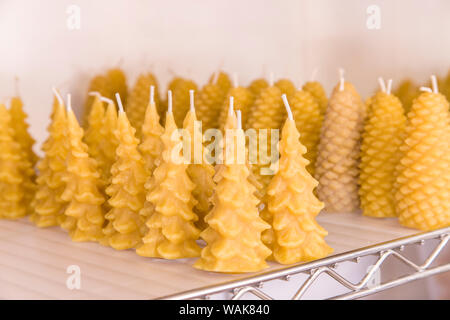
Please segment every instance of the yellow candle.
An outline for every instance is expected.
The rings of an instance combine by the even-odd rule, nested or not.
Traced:
[[[123,103],[125,106],[127,102],[128,92],[126,77],[126,76],[123,71],[119,68],[113,68],[109,70],[108,70],[106,75],[110,83],[111,89],[110,95],[106,96],[106,97],[110,99],[113,99],[114,95],[116,92],[120,94]]]
[[[405,113],[408,113],[412,105],[414,99],[420,94],[419,89],[412,81],[407,79],[400,83],[396,90],[394,91],[394,95],[398,96],[405,110]]]
[[[119,142],[114,132],[117,130],[117,125],[118,120],[117,111],[116,107],[113,101],[108,99],[108,104],[103,118],[102,119],[102,125],[99,130],[101,135],[99,147],[101,151],[101,156],[98,164],[101,169],[101,172],[103,176],[103,180],[106,182],[106,186],[111,183],[111,169],[116,159],[116,149],[119,143]]]
[[[321,130],[321,136],[318,148],[318,155],[316,163],[316,179],[320,182],[317,191],[319,197],[325,204],[325,210],[329,212],[353,212],[359,209],[358,183],[360,150],[360,143],[365,114],[365,105],[361,100],[354,86],[341,78],[341,82],[335,88],[330,99]]]
[[[184,80],[177,82],[177,84],[170,88],[173,94],[173,112],[176,123],[178,127],[182,127],[184,119],[189,108],[189,90],[197,90],[197,86],[194,81],[186,79],[182,79]]]
[[[95,160],[88,155],[88,146],[82,142],[83,134],[83,130],[79,125],[73,112],[70,108],[70,103],[67,114],[68,126],[69,148],[67,160],[67,171],[62,180],[67,184],[60,198],[68,203],[63,215],[74,219],[74,223],[68,231],[72,240],[77,242],[86,241],[99,241],[103,236],[102,228],[104,223],[104,214],[102,209],[102,205],[105,200],[100,191],[102,184]],[[62,225],[67,228],[67,223]]]
[[[406,119],[403,108],[399,99],[390,93],[382,92],[378,92],[372,99],[369,110],[362,137],[360,172],[360,187],[359,192],[364,215],[375,217],[391,217],[396,216],[395,211],[395,204],[393,191],[395,179],[395,167],[398,163],[400,158],[399,147],[402,141]]]
[[[268,200],[267,210],[269,214],[273,231],[273,240],[271,244],[274,259],[278,262],[284,264],[290,264],[305,261],[309,261],[325,257],[334,250],[326,244],[324,238],[328,232],[316,222],[315,218],[324,206],[315,196],[313,191],[319,183],[306,171],[307,160],[302,155],[306,154],[306,149],[299,140],[300,135],[292,118],[286,120],[282,130],[282,135],[280,143],[280,168],[271,181],[267,190]]]
[[[203,131],[212,128],[217,128],[218,122],[217,118],[219,117],[221,106],[223,102],[225,97],[222,90],[220,88],[216,83],[209,83],[204,86],[196,95],[196,110],[198,118],[202,123]]]
[[[405,226],[427,231],[450,226],[450,134],[449,103],[443,95],[437,92],[437,86],[434,82],[433,92],[424,92],[414,101],[408,116],[405,138],[400,148],[402,157],[397,169],[398,174],[397,181],[398,187],[395,195],[396,201],[396,207],[400,223]]]
[[[309,92],[316,100],[319,105],[322,116],[323,115],[325,114],[328,103],[328,99],[325,91],[323,87],[320,82],[316,81],[309,81],[303,85],[302,90]]]
[[[244,128],[246,127],[246,123],[248,116],[249,111],[255,100],[254,96],[250,90],[244,87],[237,86],[230,89],[222,106],[219,116],[218,121],[219,127],[222,131],[228,115],[228,102],[230,97],[234,97],[234,102],[235,110],[239,110],[242,112],[243,124]]]
[[[103,126],[103,119],[105,115],[105,109],[103,103],[98,95],[97,95],[92,105],[88,118],[88,123],[86,131],[84,137],[84,142],[87,144],[88,148],[89,155],[96,160],[99,164],[102,162],[101,147],[102,138],[101,129]],[[100,164],[99,169],[103,169]]]
[[[268,87],[269,86],[268,82],[264,79],[254,79],[250,84],[248,88],[253,94],[255,98],[258,97],[262,90]]]
[[[138,246],[145,231],[145,225],[139,213],[143,206],[145,199],[145,190],[144,186],[147,175],[145,168],[145,163],[138,149],[139,140],[135,136],[136,131],[131,125],[120,103],[120,97],[118,97],[119,111],[118,124],[115,134],[116,138],[119,142],[116,152],[116,160],[111,169],[112,181],[110,185],[106,188],[106,192],[110,197],[108,202],[112,209],[105,216],[108,222],[103,231],[106,237],[102,244],[107,244],[117,250],[122,250],[132,248]]]
[[[280,90],[283,93],[281,94],[285,94],[289,97],[288,98],[292,96],[296,91],[295,85],[288,79],[279,79],[275,84]]]
[[[233,163],[224,163],[221,167],[221,178],[216,187],[213,199],[214,208],[205,218],[208,226],[200,235],[207,242],[207,246],[202,250],[200,259],[194,264],[195,268],[209,271],[231,273],[256,272],[268,267],[265,261],[271,252],[261,241],[261,232],[271,227],[259,217],[258,207],[259,200],[255,195],[256,189],[248,180],[250,173],[248,166],[244,163],[237,163],[236,155]],[[243,136],[243,131],[239,128],[239,133]]]
[[[11,117],[4,104],[0,104],[0,147],[2,151],[0,153],[0,190],[3,190],[0,194],[0,218],[15,219],[23,217],[27,214],[27,204],[25,201],[24,175],[22,169],[24,161],[24,154],[20,147],[19,143],[15,141],[13,137],[14,133],[11,124]]]
[[[154,99],[156,105],[158,109],[159,101],[158,84],[155,76],[151,73],[142,73],[138,78],[131,92],[127,103],[126,108],[127,115],[131,124],[136,130],[136,135],[139,139],[141,137],[141,133],[143,121],[144,121],[146,108],[148,104],[149,98],[149,87],[154,85],[155,89],[155,94]]]
[[[193,224],[199,219],[193,211],[193,206],[197,203],[192,195],[195,185],[190,179],[186,171],[188,165],[183,163],[175,163],[172,154],[180,140],[172,137],[177,128],[171,108],[171,103],[169,99],[165,130],[162,139],[164,147],[160,164],[154,171],[153,178],[146,184],[147,192],[147,201],[153,205],[154,210],[147,220],[148,231],[142,240],[143,244],[135,251],[142,256],[175,259],[199,256],[200,248],[196,242],[201,231]]]
[[[98,92],[102,96],[110,98],[112,90],[111,83],[107,76],[101,75],[97,75],[91,80],[89,85],[88,92]],[[83,113],[83,125],[86,127],[88,124],[88,118],[90,113],[91,107],[95,99],[94,96],[88,94],[84,104]]]
[[[36,180],[37,184],[37,189],[32,202],[32,207],[34,207],[34,212],[29,219],[39,227],[51,227],[65,222],[64,210],[66,205],[65,201],[61,199],[61,194],[63,193],[65,186],[63,179],[66,169],[66,160],[68,152],[67,122],[65,109],[62,103],[62,99],[60,102],[55,96],[54,111],[52,114],[51,122],[48,128],[49,136],[41,148],[45,154],[43,159],[38,162],[37,166],[39,174]]]
[[[217,72],[213,74],[210,78],[209,83],[216,83],[219,87],[221,91],[223,96],[226,95],[232,86],[232,83],[230,78],[228,74],[222,71]]]

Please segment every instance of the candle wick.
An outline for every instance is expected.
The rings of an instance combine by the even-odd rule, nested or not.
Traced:
[[[236,112],[237,118],[237,129],[241,130],[242,128],[242,119],[241,110],[237,110]]]
[[[339,91],[343,91],[345,87],[344,84],[345,84],[344,80],[344,76],[345,70],[343,68],[339,68],[339,76],[340,82]]]
[[[218,71],[214,72],[212,82],[214,84],[216,84],[218,79],[218,72],[216,72]]]
[[[152,84],[150,87],[150,103],[153,104],[155,103],[154,98],[154,88],[155,88]]]
[[[390,96],[391,93],[393,80],[391,79],[388,80],[387,90],[387,94],[389,94]]]
[[[194,96],[194,90],[189,90],[190,100],[190,111],[195,114]]]
[[[432,93],[433,92],[431,88],[425,87],[420,87],[420,89],[419,90],[424,92],[428,92]]]
[[[101,96],[100,99],[100,100],[109,104],[113,104],[114,102],[110,99],[106,97]]]
[[[119,109],[119,111],[123,113],[124,111],[123,105],[121,99],[120,95],[121,94],[117,93],[115,95]]]
[[[172,107],[173,109],[172,102],[172,91],[170,90],[168,90],[168,111],[166,112],[171,113],[172,113]]]
[[[269,78],[269,85],[270,87],[274,86],[274,74],[275,73],[271,72]]]
[[[238,76],[236,72],[234,72],[233,75],[233,84],[234,88],[237,88],[239,83],[238,80]]]
[[[70,112],[72,111],[71,102],[71,94],[69,94],[71,93],[67,94],[67,111]]]
[[[92,91],[87,94],[90,96],[96,96],[100,98],[101,98],[101,94],[99,92],[95,91]]]
[[[234,97],[232,96],[230,96],[229,105],[229,116],[232,116],[234,111]]]
[[[292,112],[287,98],[286,94],[283,94],[282,97],[282,99],[284,103],[288,116],[289,121],[290,120],[294,120]]]
[[[434,93],[438,93],[439,92],[438,89],[437,79],[435,75],[432,75],[431,77],[432,89]]]
[[[381,77],[379,77],[378,80],[378,82],[380,86],[381,91],[385,93],[386,93],[386,87],[384,79]]]
[[[62,106],[64,105],[63,99],[62,98],[60,94],[56,88],[56,87],[53,86],[52,89],[53,93],[57,99],[59,104]]]

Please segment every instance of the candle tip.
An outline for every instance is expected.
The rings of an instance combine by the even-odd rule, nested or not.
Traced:
[[[229,103],[229,114],[230,116],[233,115],[234,109],[234,97],[232,96],[230,96]]]
[[[54,85],[52,88],[53,93],[57,99],[59,104],[62,106],[64,105],[63,99],[62,98],[59,92]]]
[[[384,79],[382,77],[378,77],[378,81],[380,88],[382,92],[386,93],[386,87]]]
[[[172,113],[172,107],[173,109],[172,100],[172,91],[170,90],[168,90],[168,108],[167,112],[170,113]]]
[[[194,90],[189,90],[190,102],[190,111],[194,113],[195,113],[194,97]]]
[[[154,96],[154,90],[155,88],[152,84],[150,87],[150,103],[153,104],[155,103]]]
[[[431,93],[434,91],[430,88],[426,87],[420,87],[420,88],[419,90],[423,92],[427,92]]]
[[[71,95],[69,92],[67,95],[67,111],[70,112],[72,111],[71,102]]]
[[[435,75],[432,75],[431,77],[432,89],[434,93],[438,93],[439,92],[438,90],[438,86],[437,79]]]
[[[389,94],[390,96],[391,93],[393,80],[391,79],[388,80],[387,90],[387,94]]]
[[[283,102],[285,106],[288,115],[288,119],[290,120],[293,120],[293,115],[290,107],[289,104],[286,94],[283,94],[282,97]]]
[[[242,117],[241,110],[237,110],[236,112],[237,118],[237,129],[240,129],[238,130],[242,129]]]
[[[124,112],[124,110],[120,95],[121,94],[117,93],[115,95],[118,107],[119,107],[119,111],[122,112]]]
[[[339,84],[340,82],[339,89],[341,91],[343,91],[345,87],[344,85],[345,85],[344,77],[345,71],[341,66],[338,70],[339,74]]]
[[[90,96],[98,96],[96,97],[101,98],[101,94],[97,91],[92,91],[87,94]]]
[[[269,79],[269,85],[270,87],[274,86],[274,73],[272,72],[270,72]]]
[[[101,96],[100,99],[100,100],[109,104],[113,104],[114,103],[113,100],[110,99],[106,97]]]

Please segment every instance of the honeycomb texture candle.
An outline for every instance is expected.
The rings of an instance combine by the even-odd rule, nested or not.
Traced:
[[[303,85],[302,90],[309,92],[316,100],[319,105],[322,115],[324,115],[325,114],[328,103],[328,99],[325,91],[323,87],[320,82],[316,81],[309,81]]]
[[[318,148],[318,155],[316,163],[316,179],[320,182],[317,190],[319,199],[325,203],[325,210],[329,212],[353,212],[359,210],[358,181],[359,170],[360,144],[362,131],[364,123],[365,111],[365,105],[361,100],[353,85],[346,81],[343,90],[340,89],[338,84],[332,93],[322,126],[320,140]]]
[[[307,169],[310,174],[314,176],[315,168],[315,164],[317,156],[317,150],[320,136],[320,132],[323,118],[319,105],[314,97],[309,92],[302,90],[298,90],[289,100],[297,129],[301,132],[300,139],[301,143],[308,149],[304,156],[309,162]]]
[[[37,189],[32,204],[34,210],[29,219],[39,227],[51,227],[62,223],[66,221],[64,214],[66,203],[61,197],[65,187],[65,183],[63,180],[66,168],[66,160],[68,152],[67,121],[65,108],[57,102],[54,106],[54,111],[52,116],[50,125],[48,128],[49,136],[42,146],[42,150],[45,156],[38,162],[37,166],[39,174],[36,180],[37,184]],[[69,219],[73,223],[73,219]]]
[[[21,149],[19,143],[15,141],[13,137],[14,133],[11,124],[11,117],[4,104],[0,104],[0,147],[2,151],[0,154],[0,191],[0,218],[15,219],[23,217],[27,214],[27,205],[25,202],[25,194],[23,168],[24,154]]]
[[[106,189],[106,193],[111,197],[108,201],[111,208],[105,216],[108,221],[107,225],[103,231],[106,237],[102,244],[109,244],[113,249],[120,250],[134,248],[140,243],[145,230],[144,222],[139,213],[143,206],[145,199],[145,191],[144,186],[147,174],[146,173],[144,160],[138,150],[138,145],[139,141],[135,136],[135,130],[131,125],[125,112],[119,112],[117,128],[115,134],[119,144],[116,150],[116,160],[111,169],[112,178],[111,183]]]
[[[362,138],[360,172],[360,187],[359,191],[361,203],[361,207],[364,215],[375,217],[395,217],[395,205],[393,192],[395,179],[395,167],[398,163],[399,159],[399,147],[402,141],[403,134],[406,120],[403,108],[398,98],[393,95],[382,92],[378,92],[372,99]]]
[[[300,136],[294,121],[288,119],[282,130],[282,137],[280,143],[280,168],[271,181],[267,190],[268,200],[267,209],[273,230],[273,240],[271,244],[274,260],[283,264],[290,264],[305,261],[309,261],[325,257],[334,250],[326,244],[324,237],[329,233],[316,222],[315,218],[324,206],[315,196],[313,191],[319,183],[306,171],[307,160],[302,155],[306,154],[306,149],[299,140]]]
[[[288,79],[279,79],[275,84],[280,90],[283,93],[281,94],[286,94],[288,98],[292,96],[296,91],[296,89],[293,83]]]
[[[23,109],[23,105],[22,100],[18,97],[13,97],[11,100],[10,112],[11,118],[11,124],[14,131],[14,139],[20,144],[22,149],[26,154],[28,159],[31,164],[31,167],[34,167],[38,159],[36,155],[33,150],[33,146],[35,141],[31,136],[28,131],[29,126],[26,121],[27,116]]]
[[[187,114],[184,123],[184,129],[189,133],[191,146],[191,156],[190,163],[187,168],[187,174],[195,186],[191,193],[197,201],[193,209],[194,213],[198,215],[197,227],[202,230],[206,228],[206,223],[204,222],[204,218],[211,209],[212,204],[211,201],[215,185],[213,178],[215,171],[213,166],[202,159],[203,151],[202,138],[200,128],[195,126],[196,116],[194,111],[190,110]],[[200,150],[196,150],[196,148],[200,148]]]
[[[174,259],[193,257],[199,256],[200,248],[196,242],[201,231],[193,225],[198,219],[197,215],[192,211],[196,201],[192,195],[195,185],[190,179],[186,171],[188,165],[183,163],[175,163],[172,155],[180,140],[171,138],[177,128],[172,112],[167,112],[165,130],[161,138],[164,146],[160,165],[154,171],[153,177],[146,183],[147,193],[146,200],[153,205],[154,210],[152,214],[145,214],[148,218],[146,222],[149,232],[142,238],[143,244],[135,250],[140,256]]]
[[[136,135],[139,139],[141,137],[141,133],[143,122],[145,118],[145,112],[148,104],[149,98],[149,87],[154,85],[155,89],[155,95],[154,100],[158,109],[159,101],[158,86],[157,81],[155,77],[152,73],[142,73],[138,78],[129,96],[128,101],[126,105],[126,109],[127,115],[131,124],[136,130]]]
[[[105,200],[99,189],[102,185],[100,174],[97,170],[97,165],[95,160],[88,155],[88,146],[82,142],[83,134],[83,130],[79,125],[72,110],[70,108],[67,113],[68,126],[69,147],[67,161],[67,168],[63,180],[66,184],[64,191],[60,198],[68,203],[63,214],[66,216],[75,219],[75,223],[68,230],[72,241],[99,241],[103,236],[102,229],[104,222],[104,214],[102,209],[102,205]],[[66,229],[67,223],[61,226]]]
[[[256,79],[251,82],[248,88],[253,94],[255,98],[258,97],[262,90],[268,87],[269,86],[268,82],[264,79],[260,78],[262,79]]]
[[[397,211],[400,223],[405,226],[426,231],[450,226],[450,141],[449,104],[443,95],[438,93],[424,92],[414,101],[408,116],[405,138],[400,148],[402,157],[398,166],[398,175],[397,179],[398,189],[395,196]]]
[[[248,180],[250,172],[248,166],[244,163],[240,164],[235,161],[230,164],[226,162],[221,166],[221,177],[216,187],[213,199],[214,207],[205,219],[209,226],[200,234],[207,244],[202,250],[200,259],[195,262],[194,267],[199,269],[217,272],[232,273],[255,272],[267,268],[266,259],[272,252],[261,241],[261,233],[271,227],[259,217],[258,207],[259,200],[255,195],[256,189]],[[244,131],[240,130],[242,135]]]
[[[250,107],[254,104],[254,96],[250,90],[244,87],[237,86],[239,87],[234,87],[230,89],[225,99],[220,112],[218,120],[218,126],[222,131],[227,118],[229,109],[228,106],[230,97],[234,97],[234,102],[235,110],[240,110],[242,114],[243,125],[244,129],[246,127],[245,122],[247,120]]]
[[[225,96],[220,88],[217,84],[213,83],[207,83],[196,95],[196,111],[198,119],[202,122],[202,127],[203,131],[212,128],[217,128],[218,122],[218,118],[220,114],[222,104],[225,98]]]

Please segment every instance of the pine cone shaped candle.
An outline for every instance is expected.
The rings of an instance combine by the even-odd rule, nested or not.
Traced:
[[[398,163],[400,159],[399,147],[402,141],[406,120],[403,108],[399,99],[391,94],[383,92],[378,92],[372,99],[362,138],[360,172],[360,187],[359,192],[363,214],[367,216],[378,217],[395,217],[395,204],[393,191],[395,179],[395,167]]]
[[[290,104],[297,128],[301,133],[300,138],[301,143],[307,148],[307,152],[304,157],[309,161],[307,168],[309,173],[314,176],[316,159],[317,157],[317,150],[320,136],[320,132],[323,119],[323,116],[317,100],[308,92],[303,90],[298,90],[289,100]]]
[[[190,163],[187,168],[187,173],[192,182],[194,183],[195,187],[192,191],[192,194],[196,201],[193,211],[198,216],[197,227],[202,230],[206,228],[206,224],[204,218],[211,209],[212,205],[211,200],[215,184],[213,180],[213,177],[215,173],[214,167],[203,159],[202,133],[199,127],[195,126],[197,121],[193,104],[193,98],[192,96],[191,109],[187,114],[183,126],[189,135],[190,139],[190,148],[191,154]]]
[[[104,214],[102,209],[102,205],[105,200],[100,191],[102,184],[99,173],[96,167],[96,161],[88,156],[88,146],[82,142],[83,134],[83,130],[79,125],[72,110],[69,108],[67,113],[68,127],[69,147],[67,161],[67,172],[62,178],[66,185],[64,191],[61,195],[61,199],[68,203],[64,213],[65,216],[73,218],[75,221],[68,230],[72,241],[82,242],[83,241],[98,241],[103,237],[102,228],[104,221]],[[66,229],[67,223],[61,226]]]
[[[313,191],[319,183],[306,171],[307,160],[302,155],[306,154],[306,149],[300,142],[300,135],[293,120],[288,118],[282,130],[282,137],[280,143],[280,168],[271,181],[267,190],[268,204],[265,210],[269,215],[274,239],[270,245],[273,251],[273,257],[278,263],[289,264],[305,261],[309,261],[325,257],[334,250],[326,244],[324,238],[328,233],[314,219],[324,206],[315,196]]]
[[[260,78],[262,79],[256,79],[251,82],[248,88],[253,94],[255,98],[259,96],[262,90],[268,87],[269,86],[268,82],[264,79]]]
[[[322,115],[324,115],[325,114],[328,103],[328,99],[325,91],[323,87],[320,82],[316,81],[309,81],[303,85],[302,90],[309,92],[316,100],[319,105],[320,110]]]
[[[225,162],[221,167],[221,177],[216,188],[213,198],[214,208],[205,218],[208,226],[200,235],[207,242],[207,246],[202,250],[200,259],[194,264],[195,268],[209,271],[231,273],[256,272],[268,267],[265,260],[272,253],[261,241],[261,232],[271,227],[259,217],[258,207],[259,200],[255,195],[256,189],[249,181],[250,170],[245,163],[238,163],[236,157],[232,163]],[[238,129],[238,134],[244,135],[242,129]]]
[[[37,155],[34,153],[33,148],[35,141],[31,136],[28,131],[29,126],[26,121],[27,115],[23,110],[23,105],[22,100],[18,97],[13,97],[11,100],[10,112],[11,118],[11,123],[14,133],[14,139],[20,144],[22,149],[26,154],[28,160],[31,164],[31,167],[34,167],[38,159]]]
[[[123,104],[126,105],[127,101],[128,91],[126,77],[123,71],[119,68],[114,68],[107,71],[107,77],[110,83],[111,88],[111,92],[109,96],[106,98],[113,99],[115,93],[119,93],[121,97]]]
[[[149,87],[154,85],[155,89],[155,103],[158,109],[159,101],[158,84],[155,76],[151,73],[142,73],[138,78],[129,96],[127,104],[125,109],[127,113],[128,118],[131,124],[136,130],[136,135],[139,139],[141,136],[142,125],[145,118],[145,114],[146,108],[148,104],[149,98]]]
[[[134,248],[141,243],[141,239],[145,231],[145,226],[142,218],[139,213],[143,206],[145,199],[145,191],[144,186],[147,174],[145,168],[145,163],[138,149],[139,140],[135,136],[136,130],[132,127],[125,113],[120,107],[117,126],[115,133],[116,138],[119,142],[116,152],[116,160],[111,169],[112,178],[111,183],[106,189],[106,193],[111,197],[108,201],[111,208],[105,216],[108,222],[107,226],[103,230],[106,239],[101,244],[109,245],[116,250],[121,250]]]
[[[0,147],[2,151],[0,154],[0,190],[3,190],[0,194],[0,218],[15,219],[23,217],[27,214],[27,205],[25,201],[25,191],[24,182],[25,178],[23,172],[24,153],[21,149],[19,143],[15,141],[13,137],[14,133],[11,124],[11,117],[4,104],[0,104]]]
[[[210,76],[209,83],[216,83],[219,87],[222,93],[222,96],[225,96],[232,86],[232,83],[230,78],[228,74],[222,71],[214,73],[211,77]]]
[[[432,92],[424,92],[414,101],[408,116],[405,138],[400,148],[402,156],[397,169],[398,175],[397,179],[398,189],[395,195],[397,211],[400,223],[405,226],[426,231],[450,226],[450,141],[449,104],[443,95],[437,92],[437,88]]]
[[[288,98],[292,96],[296,91],[295,85],[288,79],[279,79],[275,84],[280,90],[282,94],[286,94]]]
[[[329,103],[322,126],[320,140],[318,148],[318,155],[316,163],[316,179],[320,182],[317,191],[320,200],[325,203],[325,210],[329,212],[353,212],[359,210],[358,184],[360,148],[360,144],[365,114],[365,105],[361,100],[353,85],[347,82],[343,86],[343,80],[341,80],[341,84],[337,85],[332,94]]]
[[[213,83],[209,83],[204,86],[196,95],[196,111],[198,119],[202,122],[202,127],[203,131],[212,128],[217,128],[218,122],[218,118],[220,114],[222,104],[225,98],[225,96],[220,88],[217,84]]]
[[[169,110],[166,116],[165,130],[162,139],[164,147],[160,164],[154,171],[153,178],[146,184],[147,194],[147,201],[153,205],[154,210],[151,215],[145,214],[149,217],[146,223],[148,231],[142,240],[143,244],[135,250],[140,256],[174,259],[194,257],[198,256],[201,250],[196,242],[201,231],[193,225],[198,219],[197,215],[192,211],[196,202],[192,195],[195,185],[190,179],[186,171],[188,165],[183,163],[175,163],[172,154],[180,140],[171,138],[177,128],[169,102]]]
[[[49,136],[42,146],[42,150],[45,155],[37,164],[39,174],[36,180],[37,184],[37,189],[32,202],[35,211],[31,215],[29,219],[39,227],[49,227],[58,225],[66,221],[64,214],[66,203],[61,197],[65,187],[65,182],[62,180],[66,170],[66,160],[68,153],[68,138],[66,112],[64,106],[56,102],[52,116],[52,120],[48,128]]]
[[[218,120],[218,126],[222,131],[228,115],[228,102],[230,97],[234,97],[234,105],[236,110],[240,110],[242,113],[243,125],[245,129],[245,123],[247,120],[249,111],[254,102],[254,96],[250,90],[244,87],[237,86],[230,89],[225,99],[220,112]]]

